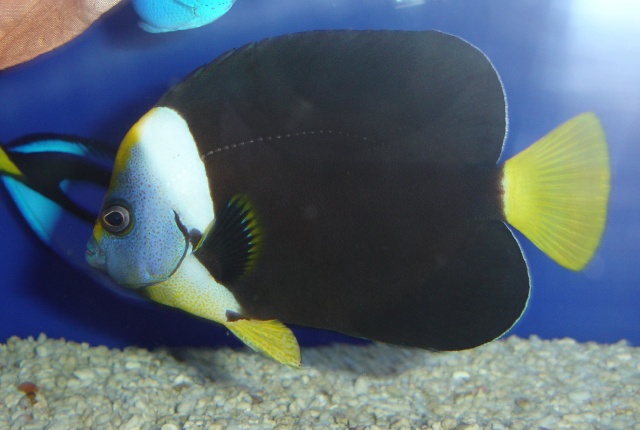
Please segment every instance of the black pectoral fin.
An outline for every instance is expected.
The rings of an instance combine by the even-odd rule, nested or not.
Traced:
[[[254,208],[247,196],[242,194],[238,194],[232,198],[228,204],[219,212],[209,229],[205,233],[196,247],[194,253],[198,259],[209,271],[217,281],[223,283],[232,282],[249,273],[255,265],[260,255],[261,247],[262,231]]]

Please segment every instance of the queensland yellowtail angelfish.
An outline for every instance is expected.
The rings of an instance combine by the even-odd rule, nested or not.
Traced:
[[[594,255],[605,226],[610,178],[607,143],[600,122],[592,112],[576,116],[503,164],[497,166],[507,129],[505,94],[498,74],[483,52],[458,37],[435,31],[314,31],[266,39],[229,52],[195,72],[161,98],[127,133],[118,151],[109,189],[88,246],[87,261],[122,285],[156,301],[223,324],[246,343],[285,364],[298,365],[301,359],[296,339],[283,322],[322,328],[380,341],[435,350],[461,350],[487,343],[508,331],[526,309],[530,291],[529,268],[510,227],[515,227],[561,266],[580,271]]]

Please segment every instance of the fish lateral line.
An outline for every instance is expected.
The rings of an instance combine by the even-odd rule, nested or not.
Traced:
[[[206,153],[200,156],[203,161],[207,158],[217,153],[224,151],[241,147],[249,144],[265,142],[276,140],[282,140],[306,136],[321,135],[325,134],[328,135],[334,135],[343,136],[349,138],[353,138],[365,141],[372,141],[366,136],[360,136],[354,133],[348,132],[328,130],[311,130],[309,131],[295,132],[255,138],[219,147]]]

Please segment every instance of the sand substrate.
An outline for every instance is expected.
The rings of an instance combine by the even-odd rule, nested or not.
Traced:
[[[640,354],[640,350],[621,342],[614,345],[580,344],[570,339],[546,341],[533,337],[528,340],[511,337],[467,352],[439,353],[381,345],[352,346],[348,345],[303,349],[303,369],[287,368],[249,350],[148,350],[132,347],[121,350],[49,339],[42,335],[37,340],[12,338],[0,346],[0,429],[125,429],[350,429],[409,428],[434,429],[640,429]],[[30,396],[18,388],[25,382],[33,382],[39,390]]]

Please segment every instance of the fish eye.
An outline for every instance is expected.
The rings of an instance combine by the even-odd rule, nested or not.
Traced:
[[[130,211],[126,208],[120,205],[115,204],[107,207],[103,210],[100,218],[103,226],[107,231],[113,234],[123,234],[127,233],[132,221]]]

